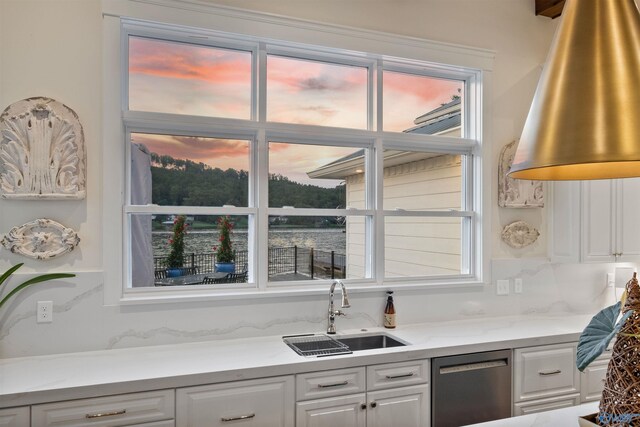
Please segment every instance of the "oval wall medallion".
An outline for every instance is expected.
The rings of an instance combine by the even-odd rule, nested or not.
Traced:
[[[539,231],[524,221],[518,220],[504,227],[501,236],[503,241],[513,248],[523,248],[530,245],[536,241],[540,234]]]
[[[83,199],[85,195],[85,155],[83,130],[77,115],[72,109],[61,103],[50,98],[42,97],[35,97],[16,102],[7,107],[0,116],[0,130],[2,139],[0,141],[0,189],[4,199]]]
[[[73,229],[65,227],[61,224],[55,221],[48,219],[38,219],[13,228],[3,238],[1,242],[3,246],[12,252],[28,257],[41,260],[47,260],[61,255],[71,251],[79,244],[80,240],[77,234]]]

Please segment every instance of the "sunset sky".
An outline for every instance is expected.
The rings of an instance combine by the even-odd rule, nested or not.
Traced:
[[[250,119],[251,87],[251,53],[135,37],[131,37],[129,47],[129,108],[133,110],[231,118]],[[366,129],[367,73],[366,68],[324,63],[274,56],[269,56],[267,62],[267,121]],[[390,72],[385,72],[383,77],[384,129],[390,131],[400,131],[412,127],[415,118],[449,101],[463,85],[458,81],[450,81]],[[138,134],[133,137],[134,142],[142,142],[153,152],[183,159],[189,159],[223,169],[232,168],[249,170],[248,143],[243,141],[188,137],[147,135]],[[314,147],[310,149],[294,144],[270,144],[270,173],[279,173],[299,182],[320,184],[306,177],[307,172],[355,150],[351,148]]]

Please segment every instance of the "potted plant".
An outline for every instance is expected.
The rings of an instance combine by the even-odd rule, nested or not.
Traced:
[[[235,251],[232,249],[231,234],[234,225],[229,216],[222,216],[218,218],[217,225],[217,229],[219,233],[219,244],[214,247],[216,261],[215,264],[215,272],[227,272],[231,273],[235,272]]]
[[[596,314],[580,336],[577,352],[577,367],[581,372],[606,349],[612,339],[616,338],[609,363],[603,391],[599,407],[599,413],[579,419],[580,426],[620,426],[635,425],[640,418],[640,402],[637,395],[640,390],[640,287],[635,272],[633,277],[628,283],[620,301]]]
[[[180,215],[175,218],[173,225],[173,237],[168,241],[171,248],[170,252],[166,260],[167,266],[167,277],[177,277],[182,275],[183,260],[184,254],[184,237],[187,231],[186,217],[184,215]]]

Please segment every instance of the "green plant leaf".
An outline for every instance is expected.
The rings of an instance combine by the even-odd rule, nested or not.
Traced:
[[[75,277],[75,274],[65,273],[52,273],[50,274],[40,275],[27,280],[19,285],[11,291],[3,298],[0,301],[0,307],[6,303],[12,296],[27,286],[46,281],[64,278],[68,278]],[[13,272],[17,268],[13,267],[7,272]],[[5,279],[6,272],[0,279]],[[21,266],[23,264],[19,264],[17,267]]]
[[[18,269],[25,263],[20,263],[12,267],[0,276],[0,285],[2,285],[6,280],[9,277]]]
[[[613,337],[618,333],[623,324],[633,312],[632,310],[627,311],[616,325],[616,320],[620,312],[622,306],[621,301],[602,310],[595,315],[584,330],[579,339],[577,350],[577,368],[582,371],[594,360],[603,353]]]

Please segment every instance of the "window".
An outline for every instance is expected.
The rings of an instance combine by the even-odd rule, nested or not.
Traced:
[[[124,124],[123,144],[126,158],[122,227],[124,293],[135,292],[236,294],[288,289],[310,289],[331,279],[342,279],[361,287],[415,283],[468,283],[481,279],[482,151],[479,138],[481,73],[470,68],[445,66],[417,60],[248,36],[124,20],[122,28],[124,43],[122,116]]]

